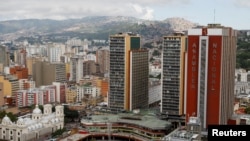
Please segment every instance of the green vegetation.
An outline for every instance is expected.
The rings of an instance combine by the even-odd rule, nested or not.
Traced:
[[[12,122],[16,122],[18,120],[17,116],[10,112],[6,113],[7,112],[5,111],[1,111],[0,114],[0,119],[3,119],[5,116],[7,113],[7,115],[10,119]]]
[[[91,86],[93,84],[90,82],[88,82],[83,85],[84,86]]]
[[[75,119],[79,118],[79,114],[78,111],[74,110],[71,110],[67,107],[69,106],[64,106],[65,121],[65,123],[71,122],[75,120],[73,119]]]
[[[66,128],[61,128],[63,129],[59,129],[52,133],[52,138],[62,135],[66,130]]]
[[[245,113],[248,114],[250,114],[250,107],[246,107],[245,109]]]
[[[241,39],[242,38],[238,39],[237,45],[236,60],[236,68],[242,68],[248,70],[250,70],[250,42],[248,42],[248,40],[250,41],[250,37],[246,37],[245,35],[245,37]]]

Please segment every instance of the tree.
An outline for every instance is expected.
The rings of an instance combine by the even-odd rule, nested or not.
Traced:
[[[250,114],[250,107],[246,107],[245,109],[245,113],[248,114]]]
[[[10,119],[12,122],[16,122],[18,120],[17,116],[10,112],[6,113],[6,111],[1,111],[0,114],[0,119],[2,119],[7,115]]]
[[[8,113],[7,114],[8,118],[9,117],[12,122],[16,122],[18,120],[17,116],[10,112]]]
[[[5,117],[6,113],[6,111],[1,111],[0,114],[0,119],[3,119]]]
[[[59,129],[52,133],[52,137],[55,137],[63,134],[66,130],[65,128],[61,128],[63,129]]]
[[[74,121],[75,118],[79,118],[79,114],[78,111],[74,110],[71,110],[67,107],[69,106],[64,106],[64,111],[65,117],[66,119],[70,119],[72,121]],[[66,120],[66,122],[67,121],[69,120]]]

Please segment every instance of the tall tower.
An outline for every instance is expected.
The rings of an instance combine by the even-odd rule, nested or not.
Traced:
[[[140,36],[130,33],[119,33],[121,34],[110,35],[110,75],[109,96],[108,94],[109,102],[109,106],[111,109],[116,111],[121,110],[131,110],[144,107],[148,107],[148,52],[140,48]]]
[[[70,62],[70,76],[69,80],[72,81],[74,81],[78,83],[81,78],[82,80],[83,76],[83,63],[86,59],[85,60],[84,56],[77,56],[75,57],[71,57]]]
[[[187,36],[180,32],[181,33],[175,33],[171,36],[165,36],[164,39],[164,43],[162,57],[162,96],[161,109],[161,113],[166,114],[167,114],[169,118],[173,118],[180,119],[179,117],[183,115],[184,115],[184,85],[185,63],[185,52],[186,46]]]
[[[3,72],[5,66],[9,66],[9,54],[8,50],[6,46],[1,46],[0,44],[0,72]]]
[[[236,32],[232,28],[228,27],[224,27],[219,24],[209,24],[208,26],[201,28],[196,28],[188,30],[188,39],[187,62],[187,77],[185,89],[186,89],[186,121],[188,121],[190,116],[196,116],[200,117],[201,121],[202,128],[206,129],[208,124],[227,124],[227,120],[230,118],[233,113],[234,83],[235,70],[236,52]]]
[[[99,49],[101,50],[97,50],[96,53],[96,60],[97,62],[100,66],[100,72],[103,73],[108,73],[109,71],[109,63],[110,65],[109,61],[110,51],[107,49]]]
[[[26,62],[27,51],[23,48],[19,48],[21,49],[16,50],[14,54],[15,62],[21,66],[27,67],[26,63],[27,61]]]

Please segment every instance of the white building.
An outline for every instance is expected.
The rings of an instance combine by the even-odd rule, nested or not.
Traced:
[[[76,88],[77,91],[76,102],[81,102],[82,100],[85,96],[88,97],[96,97],[100,96],[100,88],[93,86],[77,86],[77,90]]]
[[[235,72],[235,82],[247,82],[248,80],[248,78],[247,78],[250,73],[250,72],[248,72],[244,69],[236,69]]]
[[[149,105],[153,104],[157,102],[160,102],[161,98],[161,93],[162,89],[161,91],[162,87],[160,81],[161,80],[156,79],[154,80],[149,80]]]
[[[89,54],[87,54],[87,60],[94,60],[92,61],[96,62],[96,55],[91,53]]]
[[[149,67],[149,72],[154,74],[157,73],[158,74],[162,72],[161,65],[162,64],[150,64]]]
[[[247,31],[246,35],[249,36],[250,36],[250,31]]]
[[[69,46],[81,46],[82,44],[82,40],[81,40],[77,38],[73,38],[68,40],[67,39],[66,45]]]
[[[236,95],[245,94],[250,94],[250,87],[248,82],[235,82],[235,87],[234,92],[235,90],[234,94]]]
[[[43,45],[31,45],[25,48],[27,53],[26,56],[29,57],[36,55],[43,56],[47,56],[47,47]]]
[[[55,107],[55,111],[56,112],[52,113],[52,105],[48,104],[44,105],[44,110],[43,114],[42,111],[38,108],[37,104],[35,109],[34,109],[32,114],[29,114],[19,117],[16,123],[11,121],[9,117],[6,115],[3,119],[0,125],[0,139],[10,140],[15,141],[30,141],[39,140],[39,138],[49,135],[59,129],[62,129],[64,126],[64,107],[60,105],[59,105]]]
[[[65,45],[61,44],[49,44],[48,51],[48,56],[49,62],[60,62],[60,58],[65,52]]]

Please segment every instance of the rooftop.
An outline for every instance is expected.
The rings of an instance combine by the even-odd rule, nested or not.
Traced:
[[[121,113],[117,114],[101,115],[94,115],[90,118],[92,119],[82,119],[82,121],[81,122],[86,124],[97,123],[123,123],[139,125],[139,126],[152,129],[164,129],[169,128],[171,127],[171,123],[167,121],[159,119],[154,113],[150,112],[142,111],[144,112],[136,113]]]

